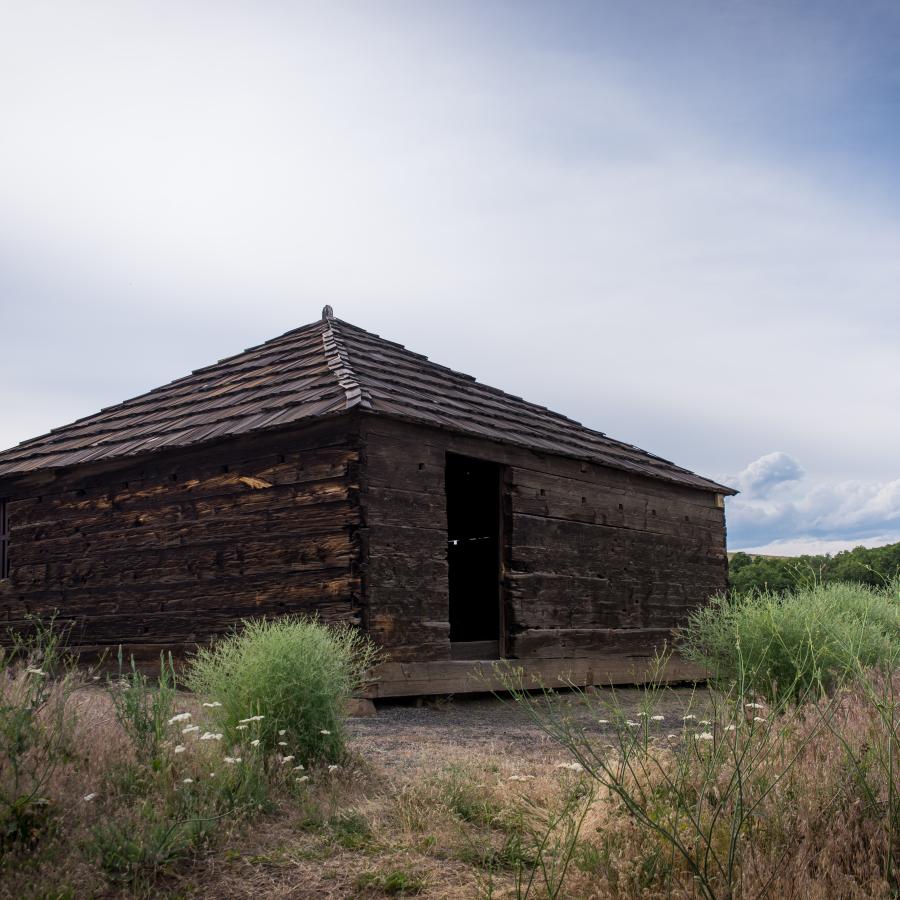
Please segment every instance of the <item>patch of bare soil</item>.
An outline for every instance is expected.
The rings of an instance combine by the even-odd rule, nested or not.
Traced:
[[[419,767],[448,754],[502,755],[510,759],[542,759],[548,764],[565,760],[565,754],[535,723],[521,704],[491,695],[462,695],[457,697],[381,703],[376,716],[349,720],[354,748],[374,764],[393,771]],[[579,692],[556,694],[552,702],[556,714],[569,717],[602,743],[604,736],[612,736],[612,726],[600,719],[611,719],[610,705],[615,702],[626,717],[637,717],[644,694],[639,689],[616,689],[614,698],[610,691],[598,691],[586,702]],[[665,718],[648,723],[652,734],[664,738],[674,724],[681,728],[681,717],[689,709],[705,708],[706,693],[688,688],[677,688],[663,693],[654,712]]]

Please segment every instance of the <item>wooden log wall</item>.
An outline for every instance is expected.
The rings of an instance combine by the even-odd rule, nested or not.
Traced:
[[[337,421],[271,435],[234,440],[184,453],[170,452],[123,465],[82,468],[68,474],[46,473],[0,482],[0,494],[7,497],[11,530],[9,580],[0,583],[0,626],[25,627],[27,615],[47,616],[56,610],[60,621],[73,624],[73,640],[85,649],[124,645],[140,659],[156,657],[162,648],[180,651],[230,630],[243,617],[289,613],[317,613],[323,621],[361,622],[359,566],[359,450],[347,416]]]
[[[506,548],[503,581],[508,656],[523,658],[552,658],[646,651],[665,640],[691,609],[727,586],[724,512],[714,494],[646,478],[604,467],[370,416],[362,426],[364,453],[362,492],[363,522],[367,552],[364,574],[370,632],[388,648],[393,660],[450,659],[449,642],[444,461],[448,450],[504,464]]]

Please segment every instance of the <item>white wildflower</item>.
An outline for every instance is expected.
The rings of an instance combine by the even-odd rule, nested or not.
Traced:
[[[222,706],[222,703],[218,701],[214,701],[210,702],[205,702],[201,705],[206,708],[218,708]]]
[[[651,716],[651,721],[655,721],[660,722],[664,721],[664,716],[662,715],[655,715]]]
[[[26,669],[26,673],[40,676],[44,676],[45,672],[39,668],[33,667],[29,667]]]
[[[243,724],[236,726],[236,730],[241,731],[245,730],[249,727],[248,726],[244,724]]]
[[[210,772],[209,775],[210,779],[211,778],[215,777],[216,773],[214,772]]]
[[[223,734],[221,733],[205,732],[200,738],[201,741],[208,741],[213,740],[218,741],[223,738]]]
[[[686,722],[692,720],[696,720],[696,716],[692,714],[689,714],[682,717],[682,720]]]
[[[283,737],[286,733],[286,729],[282,729],[278,731],[278,736]]]
[[[185,745],[183,745],[179,744],[174,747],[174,752],[175,754],[179,754],[185,752],[186,748]]]
[[[678,735],[674,734],[668,734],[667,737],[668,740],[676,740],[678,739]]]
[[[606,725],[604,724],[609,724],[609,720],[605,719],[599,719],[597,724]]]
[[[288,745],[287,742],[283,741],[279,741],[278,744],[278,746],[285,747]]]
[[[172,725],[181,722],[187,721],[191,719],[191,712],[184,712],[175,715],[169,719],[168,724]]]
[[[260,721],[266,717],[263,715],[256,715],[240,720],[240,724],[245,724]]]
[[[307,776],[301,776],[294,779],[299,783],[303,783],[309,781],[309,777]]]
[[[281,762],[282,764],[286,764],[293,761],[295,758],[295,756],[291,755],[282,758]]]
[[[341,767],[342,766],[336,764],[332,764],[328,766],[328,773],[332,773],[340,769]]]
[[[224,762],[231,765],[241,763],[243,758],[236,757],[224,756]]]
[[[754,716],[753,719],[754,722],[766,722],[766,719],[758,716]]]
[[[85,802],[89,802],[94,800],[98,795],[97,793],[89,793],[83,797],[83,801]]]
[[[187,777],[183,779],[182,778],[182,782],[186,784],[190,784],[193,783],[193,779],[189,777]]]
[[[695,740],[709,741],[713,741],[713,734],[709,732],[702,732],[694,735]]]
[[[555,768],[560,769],[565,769],[576,772],[580,772],[584,770],[584,767],[578,762],[572,762],[570,763],[560,763],[555,766]]]
[[[181,734],[188,734],[201,731],[199,725],[189,725],[182,729]]]
[[[731,732],[736,730],[736,726],[733,724],[729,724],[731,725],[726,726],[724,730],[727,732]]]
[[[630,727],[640,727],[640,723],[630,720],[626,720],[626,725]]]
[[[255,739],[250,742],[251,746],[256,747],[260,744],[260,739]]]
[[[749,709],[765,709],[765,705],[758,703],[745,703],[745,707]]]
[[[702,726],[705,725],[707,726],[712,724],[713,723],[709,720],[701,720],[697,723]]]
[[[523,781],[533,780],[534,776],[532,775],[526,775],[514,774],[509,776],[507,780],[510,781],[525,782]]]
[[[331,733],[330,731],[326,729],[322,729],[321,731],[320,729],[320,734],[325,735],[330,735]]]

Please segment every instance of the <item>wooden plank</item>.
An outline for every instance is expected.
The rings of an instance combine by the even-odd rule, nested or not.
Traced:
[[[74,623],[80,643],[184,647],[223,633],[244,617],[316,612],[325,621],[362,622],[359,559],[358,449],[351,446],[344,422],[343,445],[336,445],[335,429],[314,429],[328,446],[309,446],[309,435],[296,430],[291,440],[282,434],[274,441],[233,442],[212,452],[177,454],[123,468],[93,470],[81,481],[68,475],[48,479],[37,494],[16,499],[11,579],[0,586],[0,620],[5,626],[26,627],[24,616],[59,613],[60,620]],[[255,454],[256,463],[248,463],[244,453]]]
[[[482,641],[450,642],[451,659],[458,660],[477,660],[500,659],[500,641]]]
[[[504,679],[499,673],[507,666],[524,670],[520,685],[525,689],[565,687],[569,682],[577,686],[639,685],[646,682],[656,671],[655,659],[647,655],[608,654],[585,657],[558,659],[487,661],[442,660],[431,662],[386,662],[372,672],[372,682],[360,695],[371,699],[429,694],[448,694],[504,690]],[[701,668],[673,656],[663,671],[662,678],[670,682],[704,680],[707,673]]]

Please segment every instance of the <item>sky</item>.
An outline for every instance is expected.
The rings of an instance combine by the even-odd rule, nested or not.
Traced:
[[[698,0],[409,2],[96,2],[69,4],[0,0],[0,375],[4,384],[0,447],[13,445],[317,318],[327,302],[337,316],[741,490],[727,505],[729,548],[783,553],[828,551],[900,540],[900,6],[886,2],[702,2]]]

